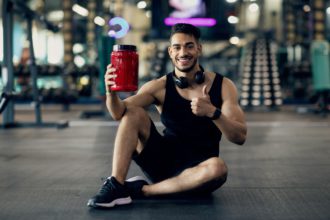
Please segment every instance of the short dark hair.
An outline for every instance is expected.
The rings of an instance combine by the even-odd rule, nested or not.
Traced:
[[[185,23],[178,23],[173,26],[172,26],[170,38],[171,39],[174,34],[178,33],[182,33],[186,34],[191,35],[198,41],[199,41],[201,35],[200,31],[201,30],[193,25]]]

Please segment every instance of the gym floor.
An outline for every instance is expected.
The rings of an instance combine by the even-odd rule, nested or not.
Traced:
[[[73,106],[70,112],[62,112],[59,106],[43,108],[43,121],[69,120],[69,127],[64,129],[48,128],[30,128],[0,129],[0,220],[15,219],[62,219],[165,219],[252,219],[287,219],[326,220],[330,219],[330,117],[324,118],[313,113],[297,114],[295,107],[283,107],[282,111],[268,112],[246,112],[248,126],[248,139],[244,146],[239,146],[229,143],[224,137],[221,143],[221,156],[226,162],[229,168],[229,175],[226,184],[209,197],[203,198],[170,198],[143,200],[136,200],[130,205],[107,210],[91,209],[86,206],[87,200],[97,192],[102,184],[102,179],[110,175],[113,143],[118,123],[106,118],[79,119],[79,116],[84,106]],[[16,111],[17,121],[34,121],[33,112],[30,108],[21,108]],[[143,174],[136,165],[132,163],[129,177]],[[152,119],[158,121],[159,117],[151,110]],[[98,105],[83,110],[99,110]],[[157,123],[159,129],[162,129],[161,124]]]

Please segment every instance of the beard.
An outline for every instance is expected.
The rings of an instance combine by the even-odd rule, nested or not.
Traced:
[[[181,68],[177,65],[175,65],[175,62],[173,62],[175,66],[179,71],[183,72],[188,73],[193,69],[194,69],[194,68],[197,63],[197,59],[195,58],[193,61],[192,65],[187,67]]]

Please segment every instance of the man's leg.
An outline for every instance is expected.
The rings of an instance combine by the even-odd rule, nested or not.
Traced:
[[[113,165],[112,176],[108,178],[104,183],[98,194],[96,194],[93,198],[89,199],[87,205],[91,207],[112,207],[116,205],[122,205],[131,203],[131,198],[127,189],[124,185],[124,181],[126,177],[133,154],[136,151],[140,152],[142,149],[144,144],[149,137],[151,123],[148,114],[141,108],[131,108],[126,111],[126,113],[122,119],[117,132],[115,143],[113,159]]]
[[[196,166],[189,168],[185,170],[177,176],[170,178],[155,184],[149,185],[145,185],[142,189],[144,196],[150,196],[169,195],[184,192],[190,191],[202,187],[206,184],[210,183],[211,181],[215,181],[225,179],[228,171],[227,167],[225,163],[222,159],[217,157],[214,157],[202,162]]]
[[[136,107],[128,109],[126,113],[122,119],[118,128],[114,145],[113,159],[112,166],[112,176],[116,178],[119,183],[123,184],[126,178],[128,171],[132,158],[133,153],[136,151],[139,153],[141,152],[146,141],[147,141],[150,134],[150,128],[151,124],[150,119],[148,115],[144,109]]]

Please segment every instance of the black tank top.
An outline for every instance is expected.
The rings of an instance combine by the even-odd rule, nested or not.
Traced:
[[[161,118],[162,123],[165,125],[164,136],[170,138],[179,139],[183,144],[182,148],[188,148],[198,153],[215,156],[219,155],[219,143],[222,135],[220,131],[212,121],[210,118],[197,116],[192,113],[191,106],[191,101],[184,98],[177,92],[172,73],[166,74],[166,88],[164,104],[162,109]],[[210,98],[213,105],[221,109],[222,101],[222,94],[221,96],[223,76],[217,73],[209,92]]]

